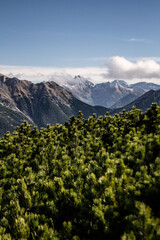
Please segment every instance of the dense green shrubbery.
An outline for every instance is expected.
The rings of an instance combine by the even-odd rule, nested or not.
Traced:
[[[39,130],[24,122],[12,135],[8,132],[0,141],[0,239],[80,239],[92,239],[151,240],[160,239],[160,107],[153,103],[151,107],[145,114],[135,108],[127,114],[125,111],[112,117],[107,114],[103,117],[97,118],[95,114],[86,121],[80,112],[77,118],[72,117],[63,125],[49,126],[45,129]]]

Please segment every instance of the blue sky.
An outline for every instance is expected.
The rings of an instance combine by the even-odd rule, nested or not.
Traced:
[[[139,61],[136,59],[153,59],[155,63],[159,62],[160,36],[159,26],[160,24],[160,0],[80,0],[9,0],[0,0],[1,15],[0,28],[1,32],[0,43],[0,50],[1,54],[0,63],[1,66],[33,66],[67,68],[105,67],[109,59],[118,56],[132,62]]]

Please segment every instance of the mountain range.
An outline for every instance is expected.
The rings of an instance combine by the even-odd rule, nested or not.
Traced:
[[[119,112],[123,109],[130,110],[135,106],[145,111],[154,102],[160,103],[160,85],[156,84],[148,83],[143,82],[129,85],[124,81],[120,80],[98,84],[94,84],[86,79],[77,76],[70,81],[66,82],[63,82],[63,87],[53,81],[47,82],[43,82],[35,84],[26,80],[20,80],[14,77],[10,78],[0,73],[0,136],[3,136],[6,131],[12,131],[25,120],[39,128],[44,127],[49,123],[51,124],[62,123],[62,124],[69,119],[72,115],[77,116],[80,109],[83,113],[85,118],[87,118],[95,113],[99,116],[108,112],[112,115]],[[109,108],[103,107],[105,106],[111,106]],[[99,106],[92,106],[96,104]]]
[[[69,91],[77,98],[84,102],[85,102],[94,106],[97,105],[103,106],[109,108],[120,108],[126,105],[127,105],[150,90],[158,90],[160,89],[160,85],[151,83],[143,82],[141,82],[133,84],[129,84],[126,82],[122,80],[115,80],[111,82],[100,83],[98,84],[94,84],[88,80],[78,75],[69,81],[63,82],[62,86]],[[57,83],[61,84],[60,82]]]
[[[108,109],[104,107],[100,106],[94,107],[82,102],[76,98],[69,92],[54,82],[44,82],[35,84],[29,81],[25,80],[20,80],[16,78],[10,78],[1,74],[0,77],[0,135],[3,135],[5,131],[9,130],[12,131],[18,125],[25,120],[40,128],[45,127],[49,122],[50,124],[63,123],[70,118],[69,117],[73,115],[77,116],[80,109],[83,113],[86,119],[94,113],[98,115],[104,115]]]

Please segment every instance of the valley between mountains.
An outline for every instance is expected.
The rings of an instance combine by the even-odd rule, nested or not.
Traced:
[[[83,112],[85,118],[87,118],[95,113],[98,116],[103,115],[107,112],[114,114],[126,109],[128,111],[134,106],[143,110],[144,112],[154,102],[160,103],[160,85],[144,82],[128,85],[125,81],[119,80],[94,85],[93,83],[84,78],[77,76],[70,81],[65,81],[62,83],[52,81],[39,83],[35,84],[26,80],[20,80],[16,78],[10,78],[0,73],[0,136],[3,136],[6,131],[12,131],[25,120],[34,125],[38,126],[38,128],[44,127],[48,124],[64,123],[66,121],[72,116],[77,116],[79,111]]]

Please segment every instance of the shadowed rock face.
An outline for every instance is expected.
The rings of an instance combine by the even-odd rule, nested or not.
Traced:
[[[127,105],[122,108],[120,108],[114,109],[109,112],[112,114],[118,113],[121,112],[124,108],[126,111],[130,111],[131,110],[133,106],[137,106],[135,107],[142,110],[142,111],[146,111],[149,107],[150,109],[151,104],[155,102],[159,105],[160,105],[160,90],[154,91],[155,90],[151,90],[147,92],[138,98],[134,101]]]
[[[125,105],[130,103],[137,99],[137,98],[141,96],[141,94],[136,92],[132,92],[126,95],[120,99],[114,104],[110,107],[113,109],[118,108],[125,106]]]
[[[16,124],[19,125],[22,121],[26,120],[33,124],[39,127],[45,127],[48,123],[52,124],[59,123],[63,123],[68,120],[71,115],[77,115],[80,109],[82,110],[86,118],[95,113],[98,115],[103,115],[106,113],[107,109],[103,107],[94,107],[84,103],[75,98],[73,95],[60,86],[54,82],[50,82],[34,84],[32,82],[24,80],[20,80],[16,78],[10,78],[0,74],[0,102],[1,116],[3,116],[3,119],[1,119],[1,122],[5,123],[6,110],[9,117],[7,123],[2,125],[5,125],[5,132],[8,124],[8,130],[15,129],[15,125]],[[9,119],[14,120],[16,117],[16,121],[11,128]]]
[[[148,109],[148,107],[149,109],[151,105],[154,101],[155,102],[159,105],[160,105],[160,90],[154,91],[155,90],[150,90],[150,91],[144,94],[140,97],[131,103],[126,106],[126,110],[130,110],[133,106],[135,106],[140,109],[144,111]]]

